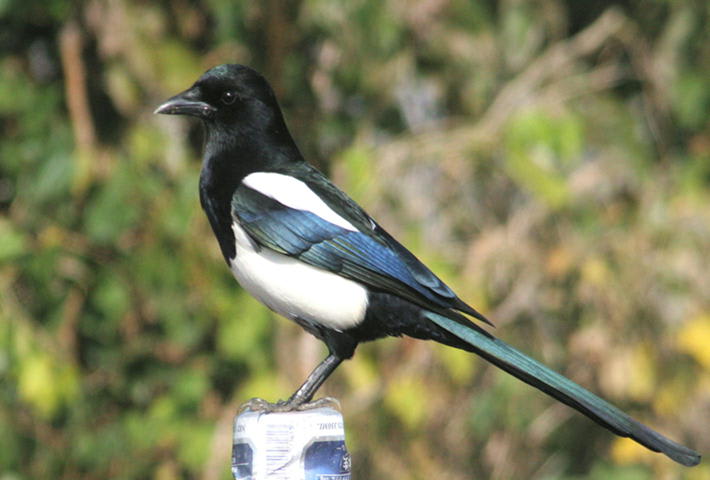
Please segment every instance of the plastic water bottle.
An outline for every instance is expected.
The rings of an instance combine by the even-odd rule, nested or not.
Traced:
[[[232,472],[235,480],[351,480],[351,461],[345,443],[343,415],[335,408],[328,406],[309,410],[299,411],[268,413],[246,409],[235,417],[233,433]]]

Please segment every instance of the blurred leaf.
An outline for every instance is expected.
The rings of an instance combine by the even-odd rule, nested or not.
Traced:
[[[612,447],[611,454],[614,461],[622,465],[628,465],[638,463],[651,463],[655,457],[654,453],[635,442],[627,438],[618,438],[614,440]]]
[[[165,154],[167,143],[164,133],[159,130],[148,125],[141,125],[131,130],[128,136],[128,142],[131,160],[137,164],[143,166],[150,166],[154,163],[156,158],[159,158]]]
[[[685,323],[685,324],[678,333],[677,340],[678,348],[683,351],[689,354],[707,370],[710,370],[710,348],[707,347],[710,345],[710,314],[702,314]]]
[[[708,478],[710,475],[710,465],[704,464],[706,463],[701,463],[688,472],[685,476],[688,480],[702,480]]]
[[[660,415],[672,417],[682,410],[688,399],[692,394],[693,387],[691,382],[694,382],[695,372],[687,372],[689,378],[684,378],[678,375],[673,378],[668,382],[663,384],[663,388],[659,388],[653,400],[654,410]]]
[[[173,386],[172,391],[177,401],[186,406],[192,407],[196,406],[207,393],[209,388],[208,373],[201,369],[197,370],[187,370],[180,374]]]
[[[647,468],[639,465],[630,465],[615,466],[600,462],[596,464],[589,473],[581,476],[567,477],[571,479],[582,480],[605,480],[609,479],[620,480],[646,480],[650,478],[650,473]]]
[[[46,202],[66,194],[70,189],[74,175],[74,164],[70,155],[64,155],[60,152],[48,155],[37,173],[31,194],[35,201],[42,202]]]
[[[108,70],[106,74],[106,81],[109,94],[112,99],[119,109],[124,113],[130,113],[137,110],[141,106],[141,102],[139,86],[121,64],[115,63],[108,66]]]
[[[372,162],[371,153],[362,146],[357,145],[353,145],[341,154],[336,164],[338,168],[342,170],[346,176],[348,184],[343,186],[353,198],[367,198],[367,194],[372,191],[376,179],[372,179]]]
[[[581,271],[583,280],[591,285],[600,287],[606,284],[607,280],[610,278],[611,274],[608,267],[604,262],[604,261],[598,258],[591,258],[584,262]]]
[[[272,371],[264,370],[254,370],[250,375],[246,381],[241,384],[239,390],[240,394],[239,396],[240,400],[247,401],[255,396],[272,401],[275,399],[286,399],[293,392],[289,391],[290,386],[283,385],[275,379],[275,375]]]
[[[99,283],[94,295],[94,300],[96,305],[105,316],[118,319],[126,313],[130,306],[130,299],[128,290],[122,281],[114,275],[106,275]]]
[[[244,360],[251,363],[262,356],[264,340],[270,329],[269,311],[253,297],[242,291],[238,297],[239,312],[232,311],[221,317],[218,328],[217,343],[218,351],[227,358]]]
[[[26,246],[27,238],[23,233],[16,230],[13,226],[13,224],[2,218],[0,218],[0,262],[9,261],[23,254],[26,250]]]
[[[345,370],[352,390],[356,392],[361,392],[364,390],[371,390],[380,382],[380,377],[376,360],[366,355],[356,355]]]
[[[134,224],[139,217],[139,212],[134,191],[135,180],[129,172],[128,168],[119,165],[104,187],[90,205],[86,217],[86,232],[95,241],[101,243],[115,243],[118,239],[119,235]]]
[[[541,111],[528,110],[512,119],[506,129],[506,141],[507,155],[506,170],[515,180],[551,206],[558,207],[566,202],[569,194],[566,184],[566,176],[572,167],[578,163],[582,148],[583,132],[580,122],[572,115],[560,118],[554,118]]]
[[[635,347],[632,352],[630,370],[634,373],[630,376],[629,395],[635,400],[641,402],[647,402],[652,400],[656,390],[658,369],[654,361],[654,350],[648,344],[640,344]]]
[[[18,390],[23,399],[35,408],[40,415],[46,418],[52,417],[65,402],[70,402],[76,395],[78,386],[75,372],[67,366],[57,363],[46,354],[39,352],[34,352],[21,359],[18,371]]]
[[[204,464],[208,457],[212,443],[212,438],[214,430],[214,426],[203,422],[190,422],[185,424],[179,433],[180,443],[178,449],[178,454],[181,461],[189,468],[195,471],[199,471],[200,467]]]
[[[404,376],[396,379],[389,384],[384,399],[384,403],[388,408],[405,426],[409,430],[414,430],[420,428],[427,415],[427,392],[421,382],[410,376]]]
[[[708,116],[708,112],[710,109],[710,80],[705,76],[697,72],[691,71],[680,77],[678,82],[673,83],[673,93],[676,99],[672,104],[680,121],[685,126],[689,128],[701,128],[707,124]]]
[[[158,71],[159,79],[162,83],[163,91],[176,93],[187,88],[195,81],[194,72],[201,70],[199,59],[196,53],[189,49],[186,45],[174,40],[167,40],[154,47],[152,46],[147,50],[151,55],[153,61]]]
[[[477,359],[468,352],[448,347],[439,347],[437,351],[448,373],[457,384],[465,384],[470,380],[476,370]]]

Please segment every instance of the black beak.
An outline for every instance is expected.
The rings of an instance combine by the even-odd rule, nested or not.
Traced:
[[[153,114],[189,115],[203,119],[208,119],[216,112],[216,108],[201,100],[199,89],[195,87],[191,88],[172,97],[158,107]]]

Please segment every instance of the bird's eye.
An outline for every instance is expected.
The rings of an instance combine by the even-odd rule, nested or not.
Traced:
[[[226,91],[222,94],[221,98],[221,102],[226,105],[230,105],[234,103],[237,97],[234,91]]]

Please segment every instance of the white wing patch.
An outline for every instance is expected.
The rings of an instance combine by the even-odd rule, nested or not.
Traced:
[[[236,244],[236,256],[230,260],[231,270],[242,287],[272,310],[292,320],[298,318],[339,331],[354,327],[364,320],[368,302],[367,289],[360,284],[325,270],[307,264],[296,259],[273,251],[267,248],[256,249],[247,234],[235,221],[232,226]]]
[[[258,172],[247,175],[242,181],[245,185],[291,208],[310,212],[331,223],[351,231],[358,231],[353,225],[334,211],[322,200],[302,181],[290,176],[272,172]]]

